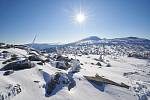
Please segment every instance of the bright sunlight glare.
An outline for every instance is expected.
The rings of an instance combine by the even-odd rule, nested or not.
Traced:
[[[81,13],[80,13],[76,15],[76,21],[80,23],[83,23],[85,20],[85,15]]]

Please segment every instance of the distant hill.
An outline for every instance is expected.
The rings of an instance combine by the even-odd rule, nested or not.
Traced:
[[[44,49],[53,48],[67,46],[77,46],[81,45],[79,46],[86,45],[96,45],[104,43],[110,45],[125,45],[123,46],[134,45],[132,46],[137,45],[142,46],[146,48],[150,49],[150,40],[142,38],[134,37],[126,37],[122,38],[106,39],[102,39],[96,36],[92,36],[85,38],[81,40],[76,41],[71,43],[65,44],[53,44],[43,43],[45,44],[36,43],[32,45],[32,44],[25,44],[31,47],[32,46],[32,48],[39,49],[37,50]]]

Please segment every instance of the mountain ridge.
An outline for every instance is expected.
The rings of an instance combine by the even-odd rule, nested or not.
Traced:
[[[55,47],[66,46],[73,46],[82,45],[86,45],[90,44],[88,45],[97,44],[103,43],[114,44],[133,44],[146,45],[150,45],[150,40],[148,39],[136,37],[126,37],[120,38],[106,39],[102,39],[97,36],[90,36],[86,38],[84,38],[82,39],[74,42],[63,44],[47,43],[38,43],[30,44],[26,44],[24,45],[31,46],[31,44],[33,48],[38,49],[42,49]]]

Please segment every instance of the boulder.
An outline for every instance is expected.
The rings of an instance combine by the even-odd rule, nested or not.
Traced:
[[[100,62],[96,62],[98,63],[95,65],[102,66]]]

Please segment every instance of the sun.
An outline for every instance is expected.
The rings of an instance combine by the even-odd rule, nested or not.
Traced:
[[[76,15],[76,21],[79,23],[83,23],[84,22],[86,18],[84,14],[82,13],[80,13]]]

